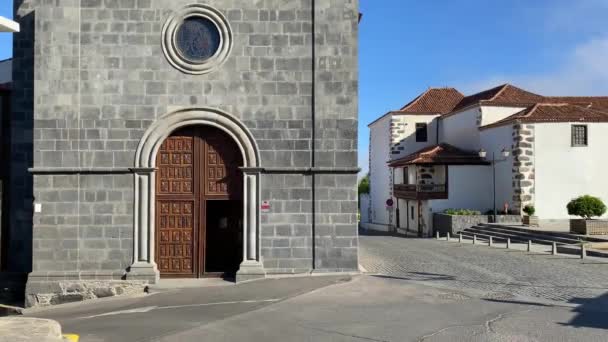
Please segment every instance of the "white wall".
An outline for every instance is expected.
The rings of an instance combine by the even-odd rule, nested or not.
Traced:
[[[12,80],[12,61],[11,59],[3,61],[0,61],[0,84],[6,83],[10,83]]]
[[[481,114],[481,110],[478,106],[466,110],[443,118],[440,125],[441,141],[447,143],[465,150],[479,150],[479,132],[477,124],[477,120]]]
[[[437,119],[438,115],[432,114],[427,115],[415,114],[411,114],[407,115],[393,115],[393,135],[392,140],[393,148],[392,159],[396,159],[410,155],[426,147],[437,144]],[[416,123],[427,123],[427,142],[416,142]]]
[[[492,159],[492,153],[494,153],[497,159],[503,159],[501,153],[504,147],[512,153],[513,145],[513,130],[512,125],[506,125],[480,131],[481,147],[487,151],[488,155],[488,159]],[[499,211],[503,208],[504,202],[508,203],[511,209],[513,206],[513,158],[512,154],[504,161],[496,163],[496,206]],[[491,182],[486,190],[492,192],[492,184]],[[491,170],[492,167],[487,168]]]
[[[369,223],[370,221],[370,214],[369,216],[370,208],[370,198],[369,194],[361,194],[359,197],[360,223]]]
[[[398,199],[397,203],[399,207],[399,228],[405,231],[407,228],[409,232],[418,232],[418,201],[412,200]],[[413,207],[414,214],[412,218],[411,211]]]
[[[394,184],[404,184],[405,176],[407,175],[404,175],[404,168],[400,167],[396,168],[394,168]]]
[[[385,203],[390,196],[390,169],[387,163],[390,159],[390,132],[391,114],[370,125],[370,172],[371,222],[379,224],[389,224],[389,218]]]
[[[434,200],[430,201],[430,211],[435,212],[442,212],[446,209],[450,208],[480,210],[483,213],[492,207],[492,194],[491,190],[492,182],[491,167],[487,166],[478,166],[473,165],[469,166],[449,166],[448,173],[449,181],[448,196],[448,200]]]
[[[535,125],[535,188],[536,196],[535,200],[536,214],[542,219],[564,219],[569,218],[566,207],[567,203],[573,198],[587,194],[599,197],[608,204],[608,178],[607,174],[608,166],[608,123],[588,123],[588,147],[571,147],[571,123],[543,123]]]
[[[481,106],[482,113],[481,122],[481,126],[485,126],[503,119],[507,117],[522,111],[527,107],[505,107],[485,106]]]

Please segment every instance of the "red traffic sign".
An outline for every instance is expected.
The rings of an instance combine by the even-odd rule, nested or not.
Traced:
[[[261,211],[264,212],[269,212],[271,208],[270,202],[268,201],[263,201],[261,205]]]
[[[392,198],[388,198],[390,199],[387,199],[386,204],[387,207],[393,207],[394,203],[394,202]]]

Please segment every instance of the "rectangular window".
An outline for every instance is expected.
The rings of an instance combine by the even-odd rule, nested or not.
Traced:
[[[575,147],[587,146],[588,144],[588,129],[586,125],[572,125],[571,136],[572,146]]]
[[[409,185],[409,172],[407,167],[403,168],[403,184],[407,185],[408,183]]]
[[[414,206],[412,206],[411,209],[411,219],[414,220]]]
[[[427,123],[416,123],[416,142],[427,142],[428,140]]]

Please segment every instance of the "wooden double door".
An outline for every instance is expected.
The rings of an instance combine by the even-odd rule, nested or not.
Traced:
[[[162,277],[168,278],[216,276],[231,276],[237,271],[243,256],[242,209],[243,177],[239,168],[242,164],[242,156],[238,147],[231,137],[219,129],[206,126],[193,126],[175,132],[163,142],[157,156],[156,197],[156,262]]]

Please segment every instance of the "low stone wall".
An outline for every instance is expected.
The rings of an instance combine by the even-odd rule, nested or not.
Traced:
[[[132,279],[125,279],[124,272],[90,272],[83,271],[79,272],[52,272],[42,273],[38,272],[30,273],[25,292],[25,307],[47,306],[93,299],[117,296],[144,294],[147,286],[152,283],[144,277]]]
[[[487,215],[449,215],[441,213],[435,213],[433,216],[433,225],[435,232],[440,232],[440,234],[445,234],[449,232],[451,234],[456,234],[463,230],[482,223],[489,223],[489,219]]]
[[[503,224],[507,223],[512,224],[521,224],[522,222],[522,217],[519,215],[497,215],[496,218],[496,222],[492,222],[493,215],[489,215],[490,222],[495,223]]]
[[[573,233],[585,235],[608,235],[608,220],[594,220],[574,219],[570,219],[570,231]]]
[[[434,213],[433,218],[433,226],[435,232],[440,232],[440,234],[445,234],[448,232],[453,235],[463,230],[479,224],[488,223],[512,223],[516,224],[521,223],[521,217],[517,215],[496,215],[496,222],[493,222],[493,215],[449,215],[441,213]]]

